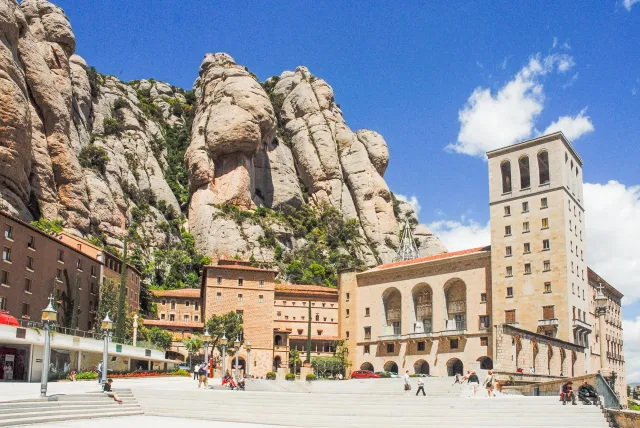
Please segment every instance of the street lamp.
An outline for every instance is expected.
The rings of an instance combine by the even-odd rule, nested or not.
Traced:
[[[247,366],[246,370],[247,376],[248,377],[250,378],[251,364],[251,354],[250,354],[252,346],[250,341],[248,342],[247,342],[245,346],[247,351]]]
[[[207,373],[207,377],[209,377],[209,368],[208,349],[208,345],[209,347],[211,336],[206,328],[203,336],[203,340],[205,355],[204,362],[206,367]]]
[[[607,361],[606,324],[605,318],[608,308],[608,303],[607,298],[602,291],[603,287],[601,283],[598,288],[598,292],[595,301],[595,314],[599,321],[600,350],[601,368],[601,374],[606,377],[609,373],[605,373],[608,367]]]
[[[240,346],[240,340],[238,335],[234,343],[235,349],[235,378],[237,382],[239,380],[238,373],[238,357]]]
[[[221,378],[225,376],[226,374],[225,370],[226,350],[226,346],[228,342],[228,339],[226,338],[226,334],[223,333],[223,336],[219,341],[222,347],[222,365],[221,369],[222,373],[221,374]]]
[[[107,367],[108,363],[108,344],[111,331],[113,327],[113,321],[109,317],[109,313],[108,311],[103,321],[102,319],[101,325],[104,341],[103,357],[102,378],[102,386],[104,387],[107,381],[108,371]]]
[[[46,397],[50,361],[51,345],[51,336],[50,329],[54,326],[57,319],[57,313],[52,304],[53,298],[50,294],[48,306],[42,311],[42,318],[45,334],[44,356],[43,369],[41,381],[41,397]]]

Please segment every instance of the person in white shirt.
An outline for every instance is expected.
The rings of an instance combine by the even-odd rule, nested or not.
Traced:
[[[423,396],[427,396],[426,395],[424,388],[424,381],[422,377],[418,377],[417,381],[418,389],[416,393],[416,395],[417,397],[420,391],[424,392],[423,393]]]
[[[409,391],[411,390],[411,385],[409,371],[407,370],[404,375],[403,377],[404,381],[404,388],[405,394]]]

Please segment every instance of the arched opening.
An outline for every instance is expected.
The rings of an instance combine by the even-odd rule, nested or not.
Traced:
[[[537,156],[538,160],[539,180],[540,184],[546,184],[550,182],[549,162],[548,155],[548,151],[541,151]]]
[[[464,369],[463,364],[461,360],[456,358],[451,358],[447,363],[447,372],[448,376],[455,376],[455,374],[459,374],[462,375]]]
[[[276,356],[273,361],[273,372],[277,372],[277,371],[281,364],[281,358],[280,356]]]
[[[493,363],[492,359],[486,356],[482,356],[477,359],[478,362],[480,362],[480,369],[485,370],[492,370],[493,368]]]
[[[419,360],[414,363],[414,373],[417,374],[429,374],[429,363],[424,360]]]
[[[398,366],[395,362],[391,361],[389,361],[385,363],[383,369],[385,370],[384,371],[398,374]]]
[[[401,307],[401,303],[402,299],[400,291],[396,288],[392,287],[385,290],[382,296],[384,315],[385,318],[384,323],[386,326],[386,335],[401,335],[401,320],[402,316]]]
[[[414,309],[414,315],[415,319],[414,330],[415,333],[420,333],[424,332],[429,333],[433,331],[432,312],[433,314],[432,299],[433,294],[431,287],[427,284],[423,283],[415,286],[412,291],[412,297]]]
[[[238,377],[242,377],[244,375],[246,367],[246,363],[244,358],[242,357],[238,357],[238,363],[236,367],[236,362],[235,357],[231,360],[231,363],[233,371],[233,376],[237,375],[236,374],[236,368],[237,368]]]
[[[512,191],[511,166],[509,161],[505,161],[501,164],[502,182],[502,193],[509,193]]]
[[[529,160],[528,156],[522,156],[519,160],[520,184],[520,189],[525,189],[530,188],[530,171]]]
[[[374,368],[372,364],[368,362],[364,362],[360,367],[360,370],[367,370],[373,372],[374,372]]]
[[[275,345],[277,346],[281,346],[282,344],[282,336],[280,335],[276,335],[275,338]]]
[[[460,278],[455,278],[445,282],[444,290],[446,306],[446,311],[447,317],[445,321],[445,330],[466,330],[466,284]]]

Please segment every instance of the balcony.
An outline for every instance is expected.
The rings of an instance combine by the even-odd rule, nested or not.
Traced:
[[[451,314],[458,313],[462,313],[466,312],[466,301],[462,300],[458,301],[454,301],[448,302],[447,309],[448,313]]]
[[[378,340],[381,341],[397,341],[402,339],[402,335],[398,333],[399,334],[394,334],[382,335],[378,336]]]
[[[418,319],[427,318],[432,316],[432,305],[431,301],[426,303],[422,303],[417,305],[416,310]]]
[[[386,312],[386,316],[387,322],[391,323],[393,322],[397,322],[401,321],[401,310],[399,309],[388,309]]]
[[[445,324],[448,328],[440,332],[442,336],[460,335],[464,334],[467,328],[466,322],[455,322],[455,323],[450,320],[445,320]]]
[[[289,348],[288,346],[284,345],[274,345],[274,351],[277,352],[288,352]]]
[[[558,327],[559,323],[557,318],[552,318],[550,319],[543,319],[538,321],[538,327],[548,327],[546,326]]]
[[[576,329],[588,331],[592,331],[592,329],[591,325],[581,320],[576,318],[577,319],[573,319],[573,328]]]
[[[433,332],[416,332],[408,334],[405,336],[410,339],[422,339],[431,338],[435,335],[434,334]]]

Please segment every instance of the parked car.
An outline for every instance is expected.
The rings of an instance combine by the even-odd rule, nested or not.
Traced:
[[[368,370],[360,370],[352,372],[351,377],[353,379],[364,379],[377,378],[381,377],[379,375]]]
[[[191,372],[191,370],[190,366],[186,363],[180,363],[177,365],[177,369],[182,370],[184,370],[188,372]]]
[[[394,372],[388,372],[392,378],[398,378],[401,377],[397,374],[399,373]]]

